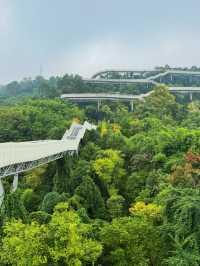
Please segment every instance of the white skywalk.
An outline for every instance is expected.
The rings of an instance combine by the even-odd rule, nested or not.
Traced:
[[[14,142],[0,143],[0,207],[2,203],[4,196],[4,189],[2,183],[2,178],[10,175],[14,175],[13,186],[13,191],[17,190],[18,182],[18,174],[35,168],[41,165],[45,164],[63,157],[67,153],[71,154],[78,151],[79,145],[81,140],[84,136],[86,130],[96,129],[96,126],[92,125],[86,121],[83,125],[77,123],[73,123],[70,128],[70,129],[66,131],[62,139],[63,140],[50,140],[36,141],[18,142]]]
[[[95,129],[96,127],[86,122],[82,125],[75,123],[72,124],[69,130],[66,131],[62,139],[63,140],[50,140],[36,141],[18,142],[14,142],[0,143],[0,178],[13,174],[19,173],[36,167],[43,164],[61,157],[67,152],[72,153],[78,151],[79,144],[85,133],[86,129]]]
[[[51,155],[56,154],[62,153],[66,151],[74,151],[77,149],[77,145],[75,141],[73,140],[47,140],[45,141],[27,142],[11,143],[13,142],[8,143],[4,143],[0,144],[0,168],[11,165],[16,164],[22,163],[39,160],[39,159],[51,156]]]
[[[163,84],[162,78],[166,76],[170,77],[171,81],[173,80],[173,76],[189,76],[191,77],[196,76],[200,76],[200,71],[182,70],[168,69],[170,70],[149,69],[150,70],[140,69],[108,69],[107,70],[103,70],[96,73],[90,78],[86,78],[82,80],[86,83],[98,83],[96,84],[100,83],[121,84],[134,84],[138,83],[145,84],[151,84],[156,85]],[[106,77],[101,75],[105,75],[108,74],[110,73],[115,74],[119,74],[118,78]],[[128,78],[126,74],[131,74],[131,79],[130,77]]]

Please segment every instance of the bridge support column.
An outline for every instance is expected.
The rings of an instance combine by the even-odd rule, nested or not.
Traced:
[[[17,190],[18,184],[18,173],[17,173],[14,175],[13,184],[12,192],[15,192]]]
[[[189,95],[190,99],[191,102],[193,99],[192,91]]]
[[[101,100],[98,100],[98,112],[100,110],[101,102]]]
[[[133,101],[131,101],[130,104],[131,108],[131,112],[133,112]]]
[[[4,188],[2,182],[2,178],[0,178],[0,207],[2,205],[4,197]]]

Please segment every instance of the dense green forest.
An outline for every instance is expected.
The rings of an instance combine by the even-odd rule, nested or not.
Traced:
[[[168,88],[163,86],[156,87],[154,92],[143,102],[134,102],[134,112],[130,112],[127,105],[119,103],[103,103],[98,113],[95,105],[76,105],[62,101],[58,97],[62,92],[90,91],[95,87],[86,87],[79,76],[66,76],[62,78],[50,78],[48,81],[40,77],[34,80],[25,80],[19,83],[12,83],[1,89],[0,122],[0,142],[45,139],[60,139],[73,120],[90,121],[98,126],[97,130],[87,133],[81,144],[78,156],[69,156],[29,172],[21,174],[18,191],[11,193],[12,177],[3,179],[6,192],[0,218],[0,265],[32,266],[78,266],[82,265],[147,266],[167,265],[172,266],[200,266],[200,104],[198,100],[191,102],[187,101],[187,96],[176,97],[168,92]],[[139,88],[127,87],[131,93]],[[101,86],[102,91],[109,88]]]

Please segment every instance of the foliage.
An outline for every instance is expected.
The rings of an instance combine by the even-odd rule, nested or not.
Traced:
[[[143,218],[154,221],[157,220],[157,221],[161,219],[162,215],[162,210],[161,206],[157,205],[153,203],[146,204],[143,202],[138,202],[130,208],[129,209],[130,213],[134,216],[142,217]]]
[[[90,177],[84,177],[82,182],[77,188],[75,191],[75,194],[79,196],[79,201],[87,211],[89,215],[93,218],[104,218],[105,216],[105,205],[102,197],[100,192],[98,188]]]
[[[142,85],[138,86],[96,85],[86,85],[79,76],[66,75],[60,78],[51,78],[47,80],[41,77],[11,83],[0,90],[3,96],[0,100],[0,142],[46,139],[61,139],[65,131],[74,119],[82,122],[84,118],[98,125],[97,130],[86,133],[81,143],[78,156],[66,157],[23,174],[19,180],[19,188],[15,193],[11,193],[12,177],[3,179],[6,196],[0,212],[0,265],[14,265],[18,266],[41,265],[57,266],[66,265],[111,265],[115,266],[134,265],[162,265],[195,266],[200,264],[200,206],[200,104],[198,100],[189,104],[186,96],[172,95],[165,86],[158,86],[143,102],[135,101],[132,113],[127,103],[103,103],[98,113],[95,104],[82,103],[79,107],[55,98],[62,93],[105,91],[122,91],[128,93],[143,93],[149,90]],[[187,84],[186,80],[181,80],[177,77],[179,84]],[[166,82],[172,82],[166,75]]]
[[[32,222],[31,224],[24,224],[20,221],[11,221],[4,226],[4,237],[0,257],[1,264],[2,263],[19,266],[35,265],[82,265],[85,263],[94,263],[102,252],[102,248],[101,244],[87,236],[88,232],[91,229],[85,224],[81,223],[78,215],[73,211],[67,210],[67,205],[62,203],[57,206],[49,224],[40,225],[36,222]]]
[[[102,228],[101,234],[101,238],[105,247],[105,253],[103,259],[102,257],[104,263],[108,263],[111,265],[149,265],[151,264],[156,265],[160,258],[161,242],[160,244],[159,234],[158,230],[145,220],[129,218],[123,218],[115,219],[109,224]]]
[[[42,202],[41,206],[41,210],[45,212],[50,214],[53,213],[54,208],[59,202],[66,201],[67,199],[66,195],[60,195],[59,193],[55,192],[48,192],[50,193],[46,194]]]
[[[122,195],[113,194],[115,195],[111,195],[111,196],[107,201],[107,203],[108,211],[112,219],[113,218],[120,217],[124,215],[125,213],[125,200]]]

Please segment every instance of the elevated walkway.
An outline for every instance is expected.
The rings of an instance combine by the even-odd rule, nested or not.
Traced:
[[[146,70],[148,69],[139,69],[141,70],[133,69],[107,69],[98,72],[93,75],[92,76],[92,77],[87,79],[83,79],[84,83],[101,84],[99,83],[108,84],[140,84],[155,85],[162,84],[163,77],[169,76],[169,77],[172,83],[174,79],[174,77],[179,76],[189,76],[187,77],[199,76],[200,78],[200,71],[184,70],[178,70],[172,69],[166,70],[152,69]]]
[[[85,121],[83,125],[76,123],[72,124],[69,130],[67,130],[61,140],[50,140],[36,141],[18,142],[14,142],[0,143],[0,206],[3,199],[4,191],[2,184],[2,178],[7,176],[14,175],[13,186],[13,191],[17,190],[18,180],[18,174],[35,168],[42,165],[61,158],[66,154],[70,154],[77,153],[81,139],[83,138],[86,130],[96,129],[96,126],[92,125]]]

